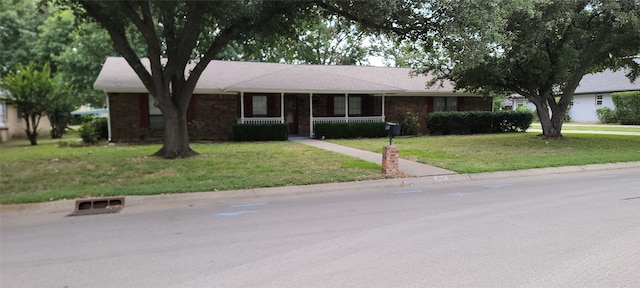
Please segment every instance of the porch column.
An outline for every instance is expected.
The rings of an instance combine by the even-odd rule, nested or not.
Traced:
[[[313,93],[310,93],[309,96],[309,103],[310,109],[309,113],[310,125],[310,137],[313,137],[314,133],[314,128],[313,109]]]
[[[285,103],[284,98],[284,92],[281,92],[281,106],[281,123],[285,123],[285,114],[284,116],[285,111],[284,107]]]
[[[348,102],[349,104],[348,99],[348,93],[345,93],[345,120],[347,124],[349,121],[349,109]]]
[[[382,94],[382,102],[381,115],[383,122],[386,122],[385,111],[385,94]]]
[[[240,92],[240,101],[241,107],[240,111],[241,113],[240,124],[244,124],[245,117],[244,112],[244,92]]]

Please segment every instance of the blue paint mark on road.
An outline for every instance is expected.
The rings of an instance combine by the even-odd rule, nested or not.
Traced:
[[[244,207],[261,206],[267,205],[267,202],[258,202],[254,203],[252,203],[238,204],[232,205],[229,207],[233,208]]]
[[[245,214],[248,214],[257,213],[258,211],[247,210],[244,210],[240,211],[233,212],[219,213],[215,214],[220,217],[228,217],[237,216]]]
[[[478,194],[480,193],[478,192],[458,192],[454,193],[450,193],[446,195],[454,196],[458,196],[460,197],[469,195]]]
[[[406,194],[417,193],[421,193],[425,191],[421,190],[407,190],[405,191],[398,191],[393,193],[396,194]]]

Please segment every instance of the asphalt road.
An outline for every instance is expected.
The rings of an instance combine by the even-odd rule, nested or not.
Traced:
[[[417,179],[286,188],[287,193],[275,193],[257,198],[250,193],[236,197],[188,196],[134,198],[120,214],[65,217],[66,211],[44,208],[4,209],[0,215],[0,284],[1,288],[24,287],[385,287],[640,287],[640,167],[614,170],[463,181],[424,181]]]

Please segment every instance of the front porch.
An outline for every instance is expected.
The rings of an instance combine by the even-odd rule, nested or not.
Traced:
[[[242,124],[288,124],[291,135],[307,135],[314,138],[314,128],[317,123],[383,122],[385,121],[384,109],[385,95],[357,94],[310,94],[270,93],[247,93],[241,92],[237,123]]]

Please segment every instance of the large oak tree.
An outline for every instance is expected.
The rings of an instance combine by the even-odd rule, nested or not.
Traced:
[[[476,92],[497,93],[518,93],[534,103],[543,129],[543,135],[552,138],[561,137],[561,129],[574,92],[585,74],[606,69],[628,68],[630,79],[636,79],[640,67],[633,57],[640,54],[640,1],[634,0],[487,0],[483,1],[432,1],[439,11],[438,22],[443,24],[438,32],[428,36],[438,38],[437,42],[427,42],[425,57],[416,61],[419,72],[435,74],[438,78],[452,80],[458,88]]]
[[[113,43],[115,50],[123,56],[155,100],[155,105],[162,111],[165,121],[165,126],[163,146],[155,155],[167,158],[187,157],[198,153],[190,149],[187,128],[187,108],[198,80],[210,61],[232,41],[247,39],[257,35],[277,35],[289,36],[300,19],[309,15],[315,11],[311,2],[300,1],[108,1],[77,0],[71,2],[81,5],[79,11],[86,14],[107,30]],[[144,55],[139,55],[131,46],[137,36],[147,45]],[[148,66],[144,66],[142,58],[148,59]]]

